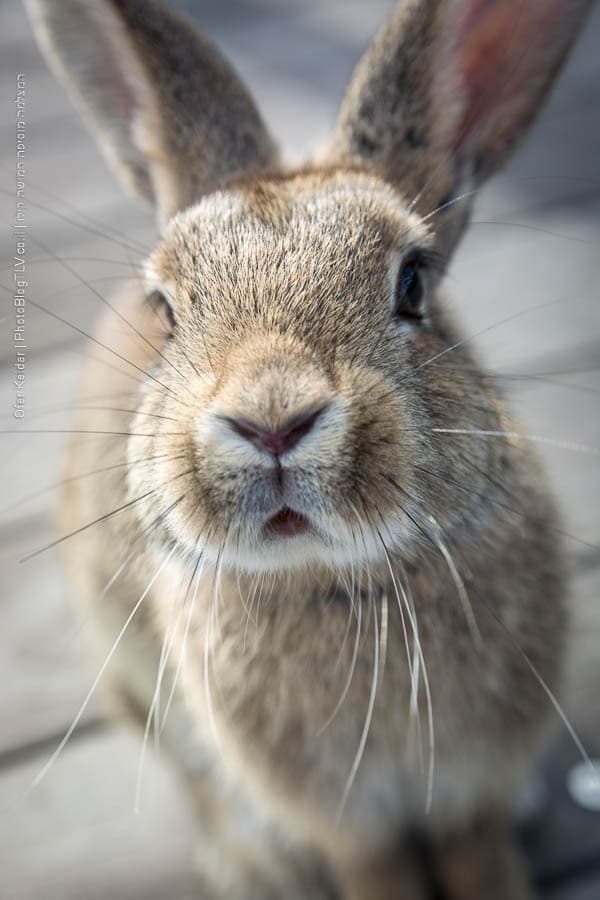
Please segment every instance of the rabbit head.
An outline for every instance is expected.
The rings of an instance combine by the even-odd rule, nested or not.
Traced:
[[[147,264],[147,305],[158,306],[164,325],[140,395],[133,432],[144,433],[145,463],[130,466],[129,490],[143,523],[151,523],[162,510],[159,539],[191,555],[201,547],[209,558],[250,571],[345,565],[353,561],[383,559],[386,546],[414,554],[440,521],[447,532],[492,529],[493,517],[483,498],[489,478],[507,479],[503,444],[465,442],[442,431],[449,428],[499,428],[505,413],[444,310],[439,289],[444,268],[467,222],[471,191],[503,164],[542,102],[590,4],[582,0],[403,0],[369,48],[350,84],[332,137],[315,164],[293,172],[280,168],[272,141],[247,91],[219,53],[166,5],[138,0],[26,0],[41,41],[124,183],[154,204],[163,232]],[[140,438],[131,436],[131,459],[139,458]],[[463,481],[475,488],[469,496],[455,486]]]

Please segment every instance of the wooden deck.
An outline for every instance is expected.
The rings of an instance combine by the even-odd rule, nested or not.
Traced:
[[[157,758],[149,758],[141,814],[133,813],[140,736],[105,719],[99,697],[92,701],[79,730],[47,778],[32,793],[24,793],[70,723],[96,672],[86,653],[85,628],[76,625],[66,605],[57,558],[50,552],[20,566],[19,557],[53,538],[53,491],[26,498],[59,478],[63,436],[0,435],[0,900],[94,900],[109,895],[121,900],[195,900],[188,810],[175,777]],[[598,6],[551,101],[523,150],[480,199],[473,227],[451,272],[450,286],[468,333],[484,332],[476,341],[534,435],[555,439],[563,445],[539,444],[565,512],[574,576],[575,636],[567,704],[570,716],[593,752],[600,753],[600,450],[600,415],[600,10]],[[30,235],[62,257],[107,259],[73,264],[81,274],[107,290],[128,259],[120,247],[66,220],[82,221],[75,209],[149,243],[155,234],[149,215],[124,199],[64,95],[44,69],[19,2],[0,0],[0,69],[3,87],[2,186],[12,193],[14,182],[14,88],[16,72],[25,72],[27,87],[28,222]],[[193,11],[251,84],[267,118],[295,158],[316,147],[332,123],[345,81],[371,34],[393,4],[390,0],[190,0],[179,4]],[[585,811],[571,800],[565,786],[566,773],[577,757],[565,738],[549,764],[543,818],[524,838],[537,876],[547,900],[591,900],[600,896],[600,812]],[[28,315],[27,428],[65,428],[85,342],[70,330],[31,310]],[[88,331],[98,311],[99,302],[59,265],[29,248],[29,294]],[[12,308],[0,320],[2,429],[13,429]],[[13,200],[3,194],[2,283],[11,285]]]

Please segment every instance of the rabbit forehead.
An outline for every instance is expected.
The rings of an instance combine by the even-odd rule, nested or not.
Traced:
[[[296,269],[300,273],[327,271],[333,265],[337,271],[355,271],[361,260],[366,263],[408,246],[426,246],[432,241],[427,227],[395,190],[380,180],[363,173],[335,173],[328,175],[317,172],[244,181],[208,196],[173,219],[151,261],[152,270],[165,280],[193,290],[196,279],[201,272],[205,285],[208,274],[227,282],[233,278],[239,288],[239,277],[247,267],[249,275],[260,272],[287,277]]]

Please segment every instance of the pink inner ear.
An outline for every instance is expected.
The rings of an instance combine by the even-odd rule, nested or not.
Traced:
[[[575,5],[571,0],[468,0],[459,26],[456,47],[459,74],[467,97],[465,113],[457,134],[455,150],[472,141],[482,145],[481,150],[504,146],[512,140],[521,128],[526,126],[536,110],[540,92],[553,73],[571,33],[570,13]]]

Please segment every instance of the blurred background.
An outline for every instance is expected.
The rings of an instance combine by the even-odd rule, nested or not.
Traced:
[[[101,233],[111,226],[149,247],[156,235],[150,213],[123,196],[63,92],[48,73],[33,40],[23,9],[16,0],[0,0],[0,67],[2,91],[2,291],[8,302],[1,323],[0,546],[0,900],[96,900],[109,894],[117,900],[195,900],[190,815],[175,776],[155,756],[147,760],[142,812],[134,814],[135,784],[141,737],[104,716],[100,695],[94,698],[66,749],[43,782],[32,793],[24,793],[72,721],[98,669],[88,651],[85,628],[75,623],[66,602],[57,553],[51,551],[20,565],[19,558],[54,539],[54,490],[41,491],[59,479],[65,435],[5,433],[12,429],[67,429],[86,342],[70,328],[30,308],[27,315],[26,419],[13,418],[12,278],[15,164],[15,77],[20,72],[26,76],[27,232],[47,249],[29,243],[27,261],[28,294],[83,330],[90,331],[102,304],[54,256],[60,257],[104,295],[119,281],[133,257]],[[600,10],[597,6],[537,126],[508,169],[479,197],[473,224],[450,272],[448,286],[467,335],[481,332],[475,342],[533,436],[540,437],[539,448],[565,512],[566,541],[573,573],[574,638],[564,707],[591,754],[600,754],[600,119]],[[393,4],[392,0],[191,0],[174,4],[190,12],[246,78],[265,116],[292,162],[316,149],[330,128],[353,66]],[[564,728],[545,769],[532,783],[526,801],[539,815],[523,836],[543,895],[554,900],[597,900],[600,895],[600,792],[572,773],[579,756]]]

